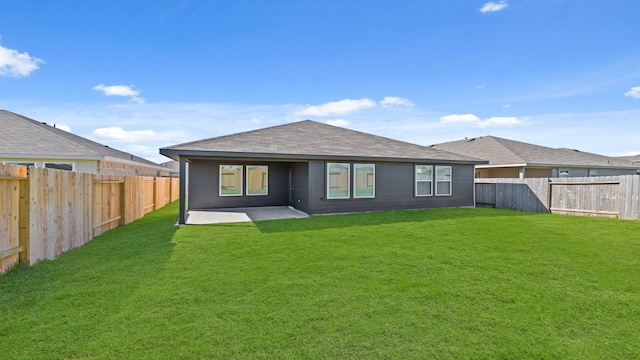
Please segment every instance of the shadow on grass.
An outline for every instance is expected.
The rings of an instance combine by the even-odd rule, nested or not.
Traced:
[[[20,355],[25,358],[53,351],[45,339],[55,334],[56,338],[67,340],[60,342],[59,352],[74,357],[72,348],[100,334],[95,333],[96,327],[111,314],[117,313],[119,309],[138,288],[142,287],[161,270],[172,254],[173,248],[172,239],[178,228],[174,226],[177,219],[177,204],[169,205],[125,226],[111,230],[95,238],[83,246],[71,250],[52,260],[39,261],[34,266],[18,265],[0,277],[0,333],[9,336],[4,340],[30,339],[29,343],[41,344],[42,348],[22,349]],[[30,314],[47,314],[35,318]]]
[[[501,217],[541,216],[545,213],[536,213],[486,208],[453,208],[451,209],[430,209],[389,211],[349,214],[320,215],[302,219],[294,219],[274,220],[240,223],[213,224],[204,226],[219,227],[231,227],[235,228],[246,227],[256,227],[264,233],[292,232],[355,227],[359,226],[438,221],[478,218],[485,218],[489,219]]]

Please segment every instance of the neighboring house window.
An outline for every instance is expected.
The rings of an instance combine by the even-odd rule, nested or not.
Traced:
[[[598,169],[589,169],[589,177],[597,177],[598,175]]]
[[[268,195],[268,166],[257,166],[247,165],[246,169],[247,173],[246,190],[246,195]]]
[[[569,170],[567,169],[559,169],[559,177],[561,178],[565,178],[569,177]]]
[[[243,165],[220,165],[220,180],[219,196],[242,196],[242,179]]]
[[[436,166],[436,196],[444,196],[451,195],[452,183],[451,185],[452,167],[450,166]]]
[[[346,163],[327,163],[327,199],[341,199],[350,198],[350,164]]]
[[[73,163],[46,163],[45,162],[44,167],[47,168],[62,170],[73,171]]]
[[[433,191],[433,167],[429,165],[415,165],[415,192],[416,196],[431,196]]]
[[[375,198],[375,164],[354,164],[354,198]]]
[[[33,167],[35,164],[32,162],[7,162],[7,164],[15,165],[19,165],[29,167]]]

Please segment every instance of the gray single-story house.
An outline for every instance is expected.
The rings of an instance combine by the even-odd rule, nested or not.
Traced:
[[[160,149],[160,153],[180,162],[180,223],[184,223],[188,210],[220,208],[271,206],[289,206],[309,214],[319,214],[445,207],[471,207],[475,205],[474,186],[474,165],[487,162],[470,157],[312,121],[298,122],[181,144]]]

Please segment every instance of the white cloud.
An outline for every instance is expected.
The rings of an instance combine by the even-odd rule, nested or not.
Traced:
[[[360,110],[373,107],[377,104],[373,100],[366,98],[356,100],[354,99],[347,99],[339,101],[326,103],[321,105],[313,106],[309,106],[294,113],[295,116],[320,116],[343,115]]]
[[[39,68],[39,64],[44,63],[44,61],[38,58],[32,57],[27,52],[21,53],[13,49],[6,48],[0,45],[0,76],[4,76],[15,77],[15,78],[28,76],[30,73]]]
[[[639,86],[631,88],[628,92],[627,91],[624,95],[629,97],[636,98],[640,99],[640,86]]]
[[[330,125],[344,127],[348,126],[350,123],[349,121],[342,119],[336,119],[334,120],[327,120],[326,123]]]
[[[482,8],[478,10],[483,13],[500,11],[508,7],[508,5],[506,1],[500,1],[499,3],[493,2],[488,2],[484,4]]]
[[[625,157],[637,156],[640,155],[640,151],[630,151],[626,152],[620,153],[614,155],[614,156]]]
[[[68,132],[72,132],[71,127],[68,125],[60,124],[56,124],[53,126],[64,131]]]
[[[469,124],[476,128],[499,127],[508,127],[521,125],[525,125],[528,123],[526,119],[522,119],[515,117],[492,117],[486,120],[482,120],[473,114],[452,114],[440,118],[440,123],[443,124],[453,125],[458,124]]]
[[[511,104],[506,104],[504,105],[501,106],[506,109],[511,108]]]
[[[447,124],[471,123],[476,123],[480,121],[480,119],[476,116],[472,114],[454,114],[450,115],[444,116],[440,118],[440,123]]]
[[[138,90],[134,90],[132,84],[131,86],[119,85],[105,86],[104,84],[100,84],[93,87],[93,90],[100,91],[106,96],[119,96],[130,97],[130,101],[140,103],[145,103],[145,99],[140,97],[139,96],[140,92]]]
[[[493,117],[486,120],[475,123],[475,127],[481,128],[494,127],[510,127],[515,126],[526,125],[528,121],[515,117]]]
[[[387,96],[384,99],[380,101],[380,103],[384,108],[402,106],[408,107],[412,107],[416,105],[409,100],[405,98],[397,97]]]
[[[125,130],[120,127],[108,127],[104,128],[96,128],[88,137],[96,141],[132,142],[138,143],[148,141],[158,141],[174,139],[184,136],[183,131],[172,131],[158,132],[151,130]]]

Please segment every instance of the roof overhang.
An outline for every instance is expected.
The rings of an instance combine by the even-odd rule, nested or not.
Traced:
[[[98,161],[104,158],[99,156],[85,155],[62,155],[40,154],[10,154],[4,153],[0,154],[0,158],[23,159],[34,159],[32,160],[41,159],[69,160],[93,160]]]
[[[31,160],[53,160],[57,161],[61,160],[76,161],[107,161],[120,163],[130,165],[140,166],[162,170],[167,170],[167,168],[162,166],[143,163],[138,161],[106,156],[76,155],[67,155],[35,154],[0,154],[0,159]]]
[[[166,149],[159,149],[161,154],[177,161],[182,157],[197,159],[215,159],[219,160],[226,159],[253,159],[265,161],[280,161],[303,162],[311,160],[357,161],[401,162],[410,163],[418,163],[423,162],[447,164],[476,165],[489,163],[486,161],[480,160],[476,161],[464,160],[437,159],[425,158],[403,158],[356,156],[332,155],[287,154],[265,153],[224,152],[216,151],[200,151],[188,150]]]
[[[608,169],[631,170],[639,169],[635,166],[602,165],[592,165],[558,164],[529,163],[525,163],[523,164],[509,164],[477,165],[478,168],[513,168],[517,167],[540,168],[569,168]]]

